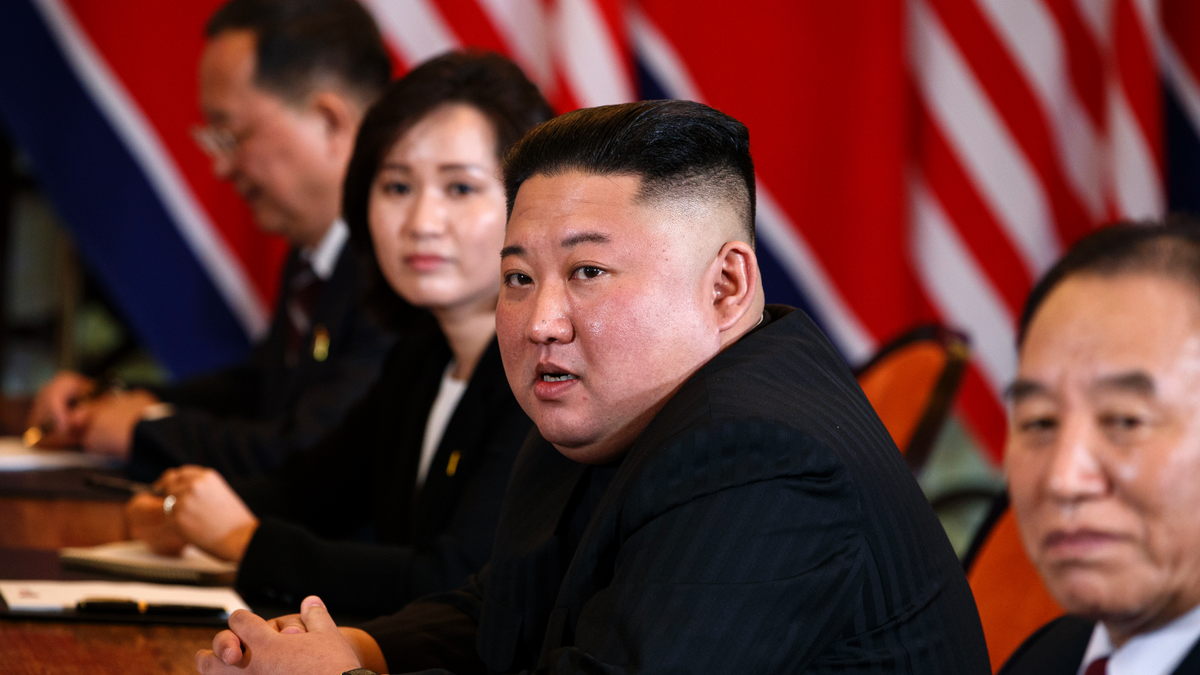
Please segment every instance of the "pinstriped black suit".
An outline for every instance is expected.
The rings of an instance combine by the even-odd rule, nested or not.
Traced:
[[[525,446],[513,472],[490,565],[459,592],[426,598],[398,614],[364,626],[383,648],[391,673],[437,667],[460,671],[575,673],[989,673],[986,647],[969,587],[944,533],[885,430],[836,352],[803,313],[771,306],[771,320],[710,361],[667,403],[616,467],[586,467],[568,461],[535,435]]]

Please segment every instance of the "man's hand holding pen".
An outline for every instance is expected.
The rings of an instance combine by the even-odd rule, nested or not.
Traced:
[[[148,411],[161,404],[152,393],[142,389],[128,390],[117,380],[98,382],[74,372],[65,371],[57,374],[36,396],[29,414],[24,439],[27,446],[46,448],[79,447],[88,452],[125,458],[129,455],[134,428],[138,422],[145,418]]]
[[[71,371],[58,372],[40,391],[35,398],[27,419],[27,430],[24,437],[27,445],[49,448],[77,446],[81,441],[87,414],[79,407],[79,403],[92,396],[98,387],[96,381]]]

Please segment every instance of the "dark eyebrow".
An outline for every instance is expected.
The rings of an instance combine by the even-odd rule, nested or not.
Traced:
[[[1153,378],[1142,370],[1103,377],[1096,385],[1096,389],[1110,389],[1128,392],[1149,397],[1153,397],[1155,393],[1155,386]]]
[[[1035,396],[1048,394],[1047,388],[1043,385],[1034,381],[1018,379],[1005,388],[1003,395],[1004,399],[1014,403]]]
[[[526,250],[520,245],[510,245],[501,249],[500,255],[502,259],[511,256],[520,256],[525,254]]]
[[[570,235],[563,239],[560,245],[564,248],[570,248],[582,243],[594,243],[605,244],[610,242],[610,238],[604,234],[596,232],[583,232]]]

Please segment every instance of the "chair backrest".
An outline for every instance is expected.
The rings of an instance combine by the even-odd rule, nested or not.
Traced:
[[[1025,553],[1014,516],[1005,493],[996,500],[988,517],[967,554],[964,563],[983,627],[993,672],[997,672],[1009,657],[1033,632],[1065,612],[1050,595],[1035,567]]]
[[[963,376],[969,356],[968,342],[965,335],[940,326],[924,325],[909,331],[885,346],[865,365],[857,371],[857,380],[910,466],[916,471],[923,466],[946,419]]]

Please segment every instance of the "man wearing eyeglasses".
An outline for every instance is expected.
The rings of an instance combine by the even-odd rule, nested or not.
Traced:
[[[360,308],[367,268],[347,244],[348,230],[340,218],[342,180],[363,114],[390,79],[391,63],[370,15],[354,0],[230,0],[209,19],[199,71],[200,101],[208,126],[193,131],[218,177],[230,182],[251,208],[259,228],[286,237],[294,246],[284,269],[280,297],[268,335],[244,364],[171,387],[110,393],[81,404],[98,386],[78,373],[62,372],[39,392],[30,415],[30,427],[46,430],[43,445],[81,444],[85,450],[129,458],[129,474],[149,481],[167,467],[188,463],[212,466],[230,477],[253,474],[276,466],[287,452],[317,440],[370,385],[391,338]]]

